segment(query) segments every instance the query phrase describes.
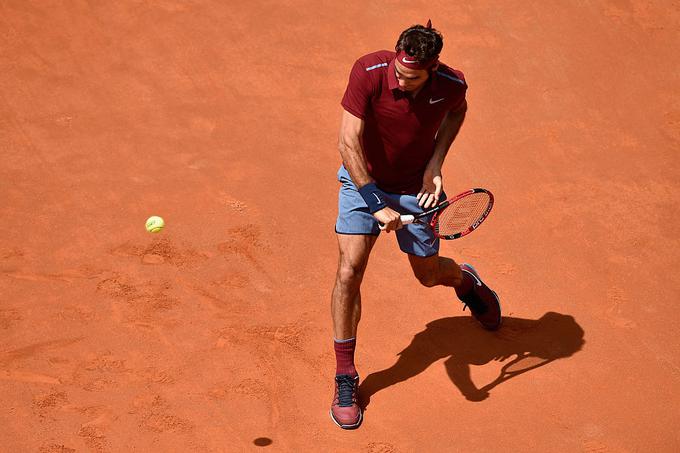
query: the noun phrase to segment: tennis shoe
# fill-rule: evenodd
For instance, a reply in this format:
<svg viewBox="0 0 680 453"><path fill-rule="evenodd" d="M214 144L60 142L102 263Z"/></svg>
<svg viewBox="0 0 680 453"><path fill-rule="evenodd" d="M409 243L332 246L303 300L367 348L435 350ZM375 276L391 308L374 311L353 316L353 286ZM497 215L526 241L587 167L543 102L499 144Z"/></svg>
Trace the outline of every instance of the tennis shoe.
<svg viewBox="0 0 680 453"><path fill-rule="evenodd" d="M495 330L499 328L501 324L501 309L499 299L496 293L492 290L483 282L474 268L468 264L461 264L460 267L462 272L467 274L473 278L473 287L467 294L458 297L465 304L464 309L469 306L472 314L481 324L486 330Z"/></svg>
<svg viewBox="0 0 680 453"><path fill-rule="evenodd" d="M335 424L344 429L354 429L360 426L362 419L362 411L358 404L357 392L359 383L359 376L352 376L344 374L335 375L335 390L333 402L330 411L330 415Z"/></svg>

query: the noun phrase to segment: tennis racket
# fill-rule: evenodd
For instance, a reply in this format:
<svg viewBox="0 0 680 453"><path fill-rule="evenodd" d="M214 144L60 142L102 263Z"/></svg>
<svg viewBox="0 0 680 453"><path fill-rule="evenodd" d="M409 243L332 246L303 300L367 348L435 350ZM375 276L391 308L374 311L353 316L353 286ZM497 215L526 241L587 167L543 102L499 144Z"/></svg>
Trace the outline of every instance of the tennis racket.
<svg viewBox="0 0 680 453"><path fill-rule="evenodd" d="M413 223L429 224L438 238L449 240L456 239L464 236L477 229L488 216L494 204L494 198L491 192L482 188L473 188L446 200L434 207L422 213L401 215L401 222L405 225ZM385 226L380 223L380 229L384 230ZM432 219L427 220L432 214Z"/></svg>

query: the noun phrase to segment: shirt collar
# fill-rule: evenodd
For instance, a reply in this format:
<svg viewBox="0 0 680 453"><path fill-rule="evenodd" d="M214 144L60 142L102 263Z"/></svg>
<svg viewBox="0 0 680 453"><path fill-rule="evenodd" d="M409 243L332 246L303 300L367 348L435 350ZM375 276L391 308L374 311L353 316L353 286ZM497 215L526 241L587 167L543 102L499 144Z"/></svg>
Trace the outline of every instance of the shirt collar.
<svg viewBox="0 0 680 453"><path fill-rule="evenodd" d="M438 83L437 84L439 77L437 71L435 70L430 74L430 78L429 82L430 84L430 88L433 93L436 92Z"/></svg>

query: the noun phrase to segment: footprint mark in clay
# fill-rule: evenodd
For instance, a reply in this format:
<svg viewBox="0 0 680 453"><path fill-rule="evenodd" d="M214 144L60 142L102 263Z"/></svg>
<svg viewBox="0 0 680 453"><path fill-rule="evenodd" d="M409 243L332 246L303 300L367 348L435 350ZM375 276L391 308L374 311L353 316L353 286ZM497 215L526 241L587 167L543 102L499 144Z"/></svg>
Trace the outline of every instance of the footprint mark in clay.
<svg viewBox="0 0 680 453"><path fill-rule="evenodd" d="M393 444L383 442L370 442L364 450L367 453L396 453L397 451Z"/></svg>
<svg viewBox="0 0 680 453"><path fill-rule="evenodd" d="M626 303L628 301L622 289L617 287L609 287L607 290L607 299L610 303L605 313L610 323L617 327L626 328L633 328L637 326L635 322L625 317L621 316L621 305Z"/></svg>
<svg viewBox="0 0 680 453"><path fill-rule="evenodd" d="M46 446L40 447L39 452L42 453L76 453L76 449L70 448L63 444L50 444Z"/></svg>

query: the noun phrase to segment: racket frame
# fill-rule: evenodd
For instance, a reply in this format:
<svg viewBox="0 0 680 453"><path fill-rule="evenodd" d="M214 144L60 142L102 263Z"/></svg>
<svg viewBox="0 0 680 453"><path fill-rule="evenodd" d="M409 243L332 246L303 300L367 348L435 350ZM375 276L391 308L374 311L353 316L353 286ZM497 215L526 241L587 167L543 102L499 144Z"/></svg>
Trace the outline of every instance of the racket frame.
<svg viewBox="0 0 680 453"><path fill-rule="evenodd" d="M482 188L472 188L442 202L436 206L418 214L406 214L399 216L403 225L415 223L425 223L420 220L433 214L432 218L428 224L432 229L435 236L441 239L450 240L456 239L464 236L470 233L479 227L483 221L487 218L494 204L494 196L489 190ZM477 221L467 229L465 231L451 235L440 235L437 231L436 227L437 219L441 212L455 202L465 197L477 193L486 193L489 197L489 202L487 207L484 212ZM380 229L384 231L384 225L380 224Z"/></svg>
<svg viewBox="0 0 680 453"><path fill-rule="evenodd" d="M450 199L446 200L436 207L420 214L414 215L414 222L418 219L435 213L429 223L429 224L436 236L441 239L450 240L457 239L467 235L479 227L488 216L494 205L494 196L489 190L481 188L473 188L461 193ZM439 217L444 209L459 200L476 193L486 193L489 197L489 201L487 207L480 217L470 226L464 231L451 235L440 235L437 230L436 225Z"/></svg>

